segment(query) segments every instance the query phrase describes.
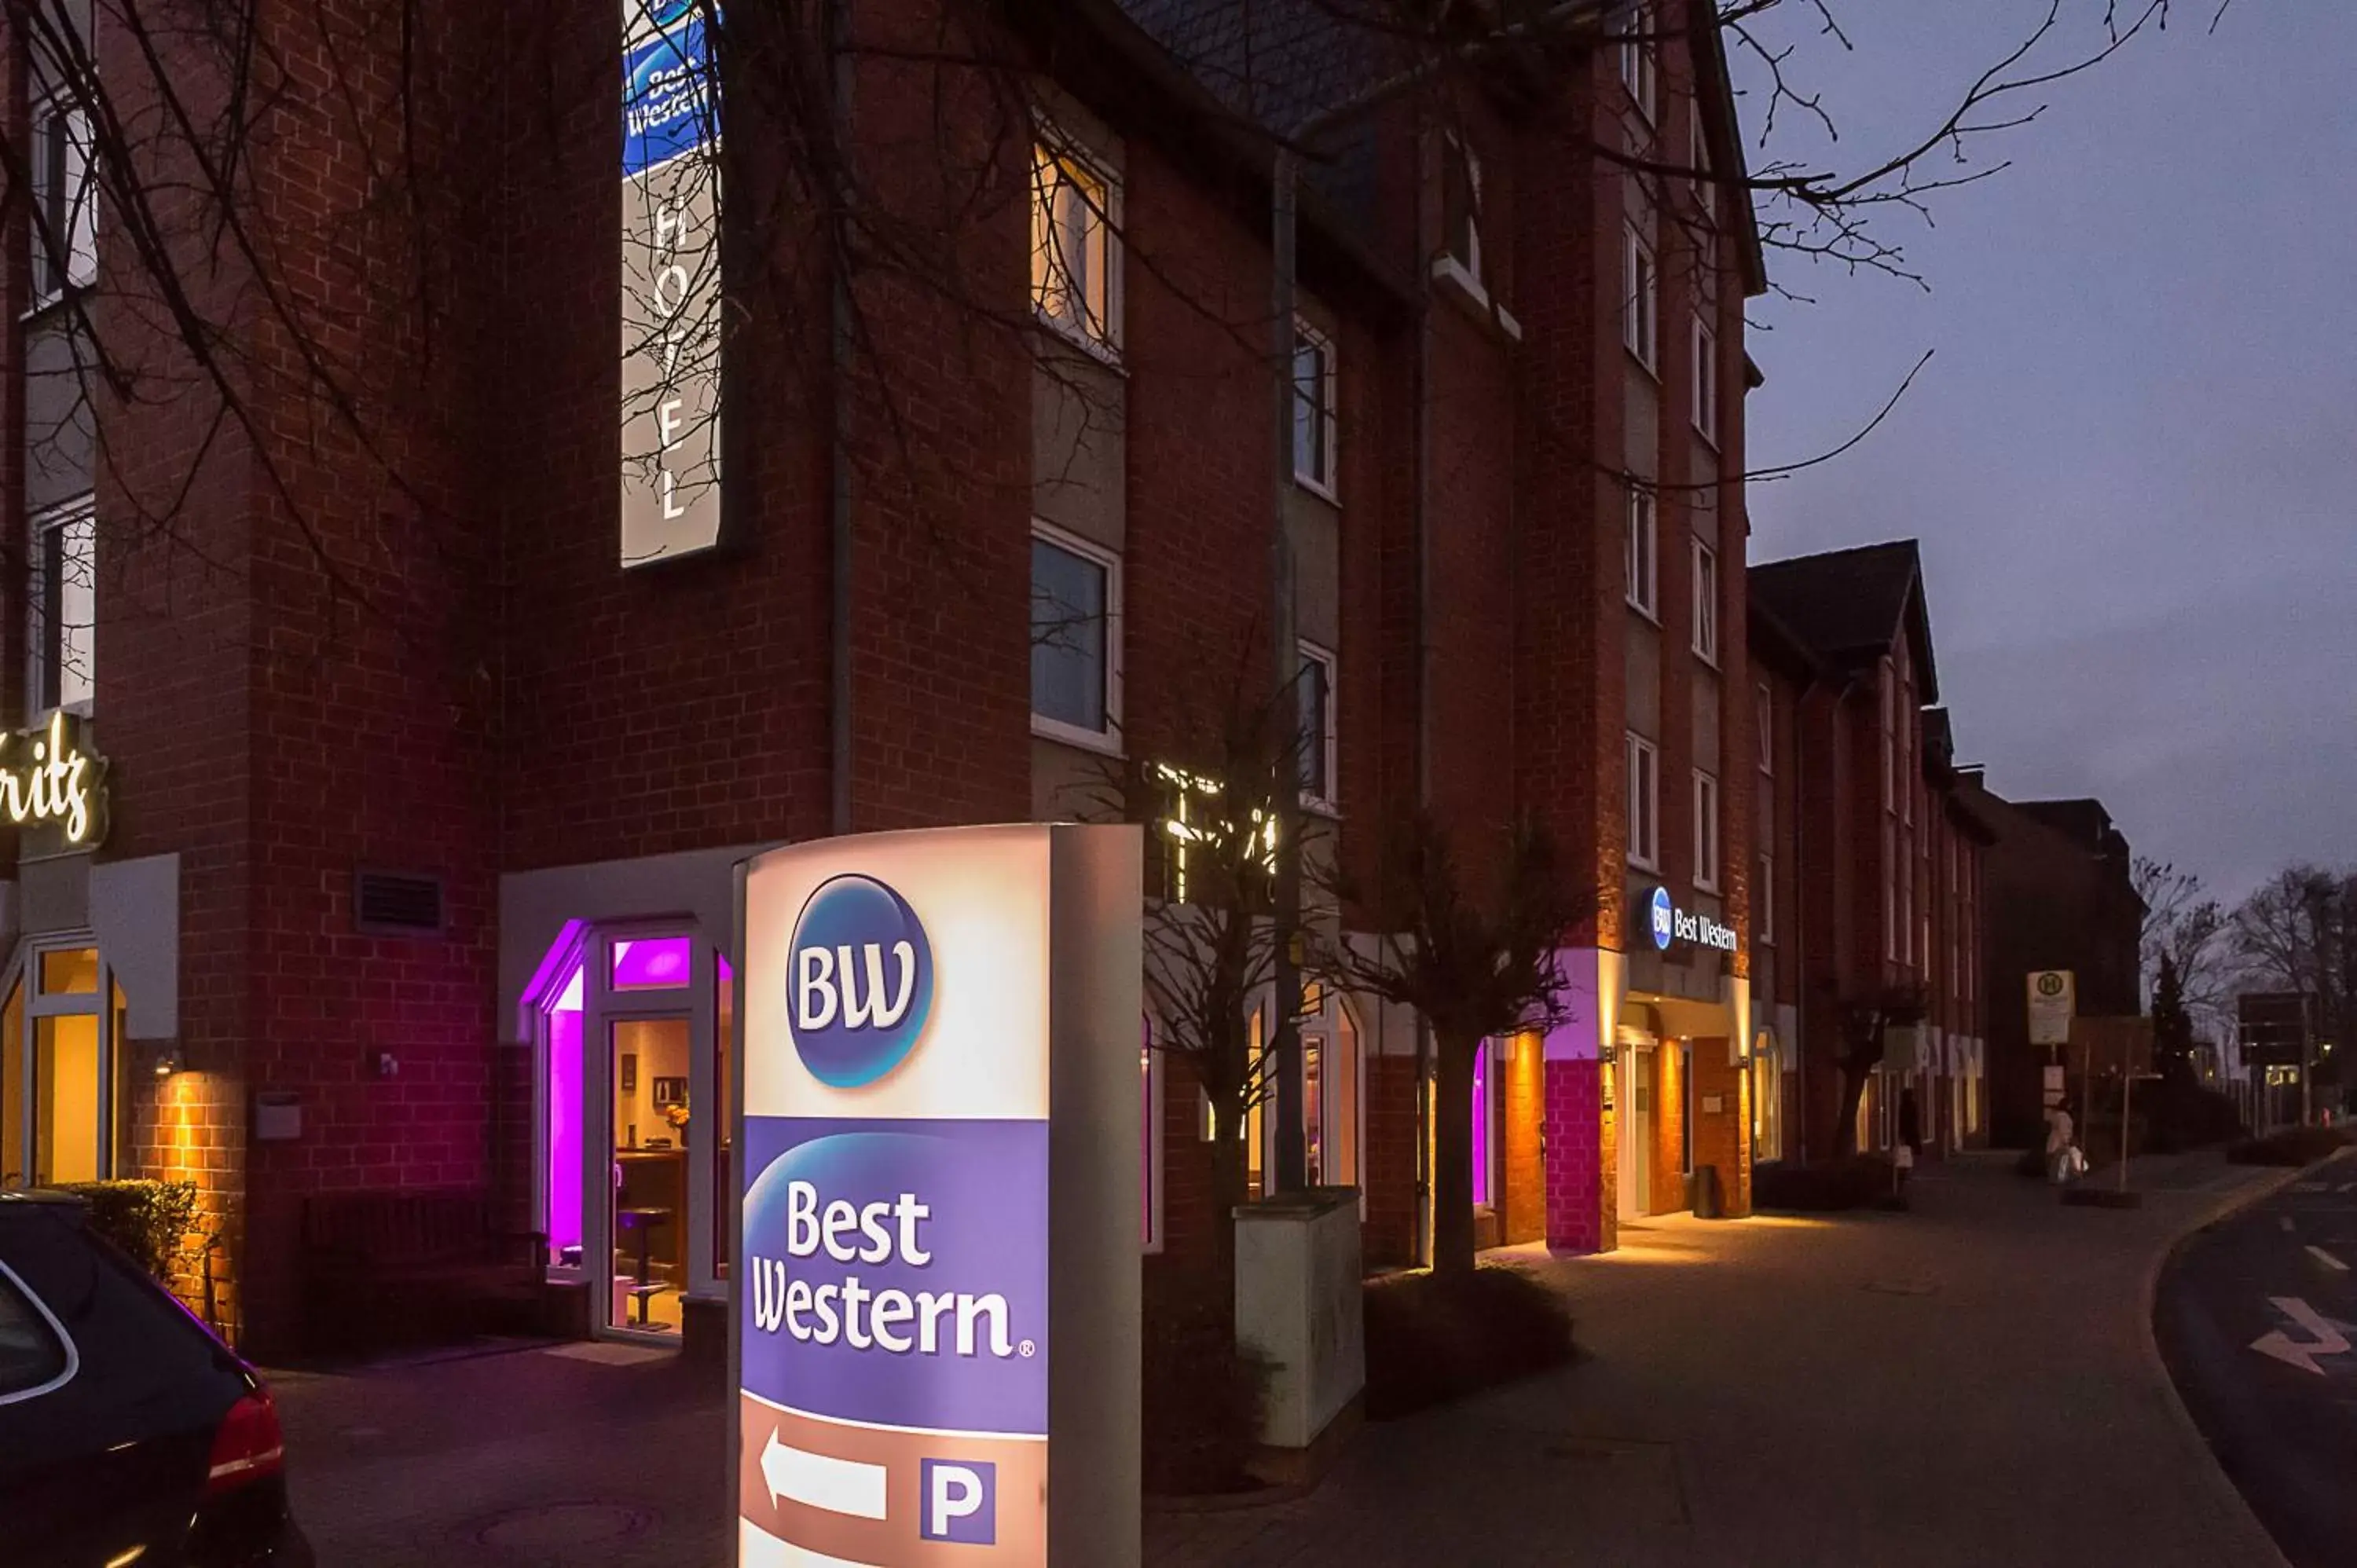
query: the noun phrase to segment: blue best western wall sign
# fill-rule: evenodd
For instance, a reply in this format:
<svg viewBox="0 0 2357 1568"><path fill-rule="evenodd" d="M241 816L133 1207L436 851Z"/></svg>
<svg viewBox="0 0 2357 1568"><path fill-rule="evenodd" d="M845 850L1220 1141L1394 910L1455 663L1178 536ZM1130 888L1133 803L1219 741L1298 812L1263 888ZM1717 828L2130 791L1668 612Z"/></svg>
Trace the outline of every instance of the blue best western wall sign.
<svg viewBox="0 0 2357 1568"><path fill-rule="evenodd" d="M1677 908L1666 888L1656 886L1647 902L1648 927L1654 948L1664 952L1676 941L1684 941L1730 952L1738 950L1736 929L1710 916Z"/></svg>
<svg viewBox="0 0 2357 1568"><path fill-rule="evenodd" d="M851 837L771 852L742 870L745 984L739 1224L734 1291L741 1564L1125 1566L1138 1561L1137 1021L1140 1015L1140 842L1136 829L1014 825Z"/></svg>

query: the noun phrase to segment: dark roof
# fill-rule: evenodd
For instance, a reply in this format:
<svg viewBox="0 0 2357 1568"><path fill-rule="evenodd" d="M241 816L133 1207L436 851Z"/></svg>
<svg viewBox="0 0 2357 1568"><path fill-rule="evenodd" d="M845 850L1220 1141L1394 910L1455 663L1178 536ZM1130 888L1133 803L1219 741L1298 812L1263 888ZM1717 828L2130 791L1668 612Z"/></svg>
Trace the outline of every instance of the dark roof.
<svg viewBox="0 0 2357 1568"><path fill-rule="evenodd" d="M1830 672L1825 661L1763 602L1755 588L1750 594L1747 619L1749 639L1753 656L1784 675L1805 682Z"/></svg>
<svg viewBox="0 0 2357 1568"><path fill-rule="evenodd" d="M1822 657L1838 667L1857 668L1886 655L1902 636L1911 639L1922 701L1935 703L1939 695L1917 542L1910 538L1750 566L1749 574L1752 595Z"/></svg>
<svg viewBox="0 0 2357 1568"><path fill-rule="evenodd" d="M2100 800L2091 798L2013 802L2018 810L2099 854L2115 843L2124 849L2126 842Z"/></svg>

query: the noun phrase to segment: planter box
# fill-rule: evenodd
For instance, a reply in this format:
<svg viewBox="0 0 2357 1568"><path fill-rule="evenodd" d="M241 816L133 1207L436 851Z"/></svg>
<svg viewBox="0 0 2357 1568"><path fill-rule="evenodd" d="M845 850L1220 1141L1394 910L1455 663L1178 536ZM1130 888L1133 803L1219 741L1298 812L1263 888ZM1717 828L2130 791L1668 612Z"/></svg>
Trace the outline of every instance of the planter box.
<svg viewBox="0 0 2357 1568"><path fill-rule="evenodd" d="M1239 1342L1272 1365L1264 1410L1262 1442L1275 1449L1308 1449L1362 1390L1365 1379L1360 1221L1356 1189L1326 1187L1236 1209L1235 1329Z"/></svg>

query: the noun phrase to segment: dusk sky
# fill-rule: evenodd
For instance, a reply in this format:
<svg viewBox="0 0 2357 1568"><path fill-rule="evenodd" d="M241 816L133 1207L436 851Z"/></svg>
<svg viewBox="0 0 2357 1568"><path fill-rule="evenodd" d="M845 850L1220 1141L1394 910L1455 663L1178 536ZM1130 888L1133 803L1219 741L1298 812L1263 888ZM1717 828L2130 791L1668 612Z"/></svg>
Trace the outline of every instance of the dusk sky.
<svg viewBox="0 0 2357 1568"><path fill-rule="evenodd" d="M1932 290L1770 253L1772 274L1818 304L1756 301L1750 349L1767 383L1750 401L1749 456L1755 468L1817 455L1857 432L1927 348L1935 357L1890 418L1855 451L1792 478L1751 487L1755 562L1912 534L1922 541L1938 671L1964 761L1987 764L1991 787L2012 799L2096 795L2138 850L2192 870L2231 901L2289 859L2357 864L2357 5L2236 0L2212 36L2215 0L2179 1L2170 27L2045 95L2051 106L2035 125L1976 143L1975 161L2014 160L1990 182L1938 199L1933 230L1903 211L1884 220ZM1824 90L1841 143L1797 117L1781 121L1771 151L1851 169L1938 124L1965 84L2033 29L2048 0L1832 1L1857 52L1801 30L1813 10L1795 0L1783 30L1801 41L1790 68ZM2062 0L2072 27L2047 54L2055 64L2093 37L2102 0ZM1755 167L1764 91L1742 100Z"/></svg>

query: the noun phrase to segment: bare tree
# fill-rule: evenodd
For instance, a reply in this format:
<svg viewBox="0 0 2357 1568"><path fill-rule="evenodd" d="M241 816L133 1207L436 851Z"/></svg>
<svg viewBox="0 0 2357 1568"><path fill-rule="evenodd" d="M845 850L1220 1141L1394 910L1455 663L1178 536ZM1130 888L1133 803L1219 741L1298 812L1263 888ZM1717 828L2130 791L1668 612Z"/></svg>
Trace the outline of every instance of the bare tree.
<svg viewBox="0 0 2357 1568"><path fill-rule="evenodd" d="M2347 1071L2341 1065L2352 1048L2347 1042L2357 1036L2357 873L2303 863L2286 867L2251 894L2234 912L2232 937L2243 965L2240 982L2242 989L2293 992L2311 998L2316 1024L2334 1047L2316 1062L2319 1080L2338 1083Z"/></svg>
<svg viewBox="0 0 2357 1568"><path fill-rule="evenodd" d="M2179 1004L2195 1025L2215 1026L2231 1011L2231 947L2226 913L2217 900L2206 897L2199 875L2150 856L2138 855L2132 864L2131 881L2146 910L2138 940L2143 983L2147 999L2156 998L2164 959L2173 968Z"/></svg>
<svg viewBox="0 0 2357 1568"><path fill-rule="evenodd" d="M1579 883L1544 828L1526 819L1503 831L1495 845L1456 842L1429 813L1411 811L1389 823L1375 871L1365 880L1339 875L1332 885L1340 905L1360 910L1375 935L1370 941L1328 940L1312 966L1340 987L1412 1009L1428 1023L1435 1041L1434 1099L1433 1267L1444 1274L1474 1268L1471 1097L1476 1056L1483 1042L1526 1031L1544 1033L1564 1022L1565 977L1556 956L1569 931L1596 908L1596 892Z"/></svg>

